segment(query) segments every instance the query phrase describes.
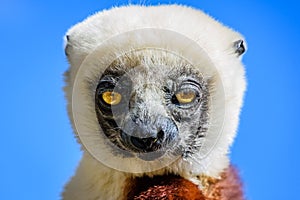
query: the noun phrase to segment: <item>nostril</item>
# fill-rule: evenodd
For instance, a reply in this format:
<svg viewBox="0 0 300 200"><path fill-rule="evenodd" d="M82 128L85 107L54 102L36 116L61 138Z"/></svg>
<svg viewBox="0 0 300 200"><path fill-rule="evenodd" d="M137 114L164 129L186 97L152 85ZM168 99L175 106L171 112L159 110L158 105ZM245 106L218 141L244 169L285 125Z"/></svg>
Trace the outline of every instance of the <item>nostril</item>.
<svg viewBox="0 0 300 200"><path fill-rule="evenodd" d="M163 139L165 134L163 130L160 130L157 134L157 138L159 139Z"/></svg>

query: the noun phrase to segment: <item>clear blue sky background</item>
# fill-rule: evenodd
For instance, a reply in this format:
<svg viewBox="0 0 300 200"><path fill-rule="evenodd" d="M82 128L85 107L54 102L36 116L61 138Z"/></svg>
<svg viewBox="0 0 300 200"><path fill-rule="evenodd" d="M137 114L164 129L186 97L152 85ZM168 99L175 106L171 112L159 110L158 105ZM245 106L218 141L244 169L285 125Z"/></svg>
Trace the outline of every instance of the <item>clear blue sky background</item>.
<svg viewBox="0 0 300 200"><path fill-rule="evenodd" d="M91 0L87 1L71 0L60 1L16 0L0 0L0 110L1 137L0 152L0 200L53 200L58 199L63 186L73 173L80 158L81 154L72 134L65 107L66 103L62 89L64 83L62 75L68 66L63 51L62 39L65 32L70 26L101 9L124 4L129 1ZM300 7L296 1L248 0L250 1L232 0L223 1L217 0L168 0L156 1L144 0L145 4L172 3L182 3L202 9L219 20L244 34L248 42L249 50L244 58L249 83L241 118L238 136L232 149L232 161L240 168L245 184L246 194L249 200L292 200L299 199L300 181L300 122L299 118L300 108L300 68L299 64L300 50Z"/></svg>

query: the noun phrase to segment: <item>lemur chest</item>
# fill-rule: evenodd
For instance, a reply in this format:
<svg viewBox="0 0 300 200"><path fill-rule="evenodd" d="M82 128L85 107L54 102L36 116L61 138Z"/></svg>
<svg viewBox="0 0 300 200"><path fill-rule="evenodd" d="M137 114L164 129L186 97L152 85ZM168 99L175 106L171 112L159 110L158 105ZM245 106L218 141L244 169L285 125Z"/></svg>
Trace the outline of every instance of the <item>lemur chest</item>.
<svg viewBox="0 0 300 200"><path fill-rule="evenodd" d="M150 177L132 178L127 179L126 188L125 186L124 193L125 199L144 200L149 200L153 199L160 200L226 200L243 200L242 186L239 177L235 168L231 166L225 171L221 175L219 179L217 179L202 175L199 178L202 184L202 189L190 181L183 178L179 176L173 175L167 175Z"/></svg>

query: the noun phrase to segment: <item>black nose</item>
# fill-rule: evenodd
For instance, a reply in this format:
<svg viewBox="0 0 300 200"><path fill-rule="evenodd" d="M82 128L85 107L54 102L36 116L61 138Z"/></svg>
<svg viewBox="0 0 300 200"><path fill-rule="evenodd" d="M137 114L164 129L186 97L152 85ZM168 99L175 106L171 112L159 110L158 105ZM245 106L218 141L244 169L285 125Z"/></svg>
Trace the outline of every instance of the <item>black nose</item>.
<svg viewBox="0 0 300 200"><path fill-rule="evenodd" d="M141 122L137 123L131 120L130 120L125 123L126 125L121 131L121 140L126 147L132 151L139 153L158 152L158 150L164 149L168 148L176 142L176 138L178 138L178 131L177 127L175 123L172 119L162 117L158 117L153 123L148 122L146 123Z"/></svg>
<svg viewBox="0 0 300 200"><path fill-rule="evenodd" d="M132 145L138 150L144 152L152 152L157 150L161 148L163 144L165 138L165 134L163 130L160 130L157 134L157 136L155 137L140 138L138 137L130 136L130 140Z"/></svg>

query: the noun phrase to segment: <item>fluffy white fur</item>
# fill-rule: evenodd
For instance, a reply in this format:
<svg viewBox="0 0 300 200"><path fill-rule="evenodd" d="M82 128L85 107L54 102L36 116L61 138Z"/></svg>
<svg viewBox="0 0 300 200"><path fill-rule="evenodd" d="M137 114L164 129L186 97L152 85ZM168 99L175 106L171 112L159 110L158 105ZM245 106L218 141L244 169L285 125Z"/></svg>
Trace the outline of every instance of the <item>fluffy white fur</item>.
<svg viewBox="0 0 300 200"><path fill-rule="evenodd" d="M66 74L67 80L67 85L65 89L67 95L69 115L74 126L72 103L73 88L77 73L81 65L88 56L100 45L105 41L113 36L130 31L145 28L155 28L173 31L183 35L192 40L196 41L201 48L203 48L210 58L217 70L224 88L225 98L225 114L222 134L220 136L211 152L200 160L190 159L185 160L180 159L165 168L147 173L148 176L159 174L169 173L169 172L178 174L192 181L201 187L197 175L203 174L213 177L217 177L229 165L228 152L236 133L243 96L246 84L244 76L244 69L233 47L234 42L243 38L240 34L224 26L202 12L188 7L173 5L167 6L156 6L152 7L136 6L120 7L98 13L71 28L67 33L69 40L67 43L68 53L68 58L71 66L69 70ZM67 200L98 199L122 199L125 180L129 177L142 175L119 171L108 167L92 157L89 151L92 147L94 152L103 150L94 145L87 148L83 146L84 154L75 175L67 185L63 194L63 199ZM99 125L92 110L94 105L90 105L90 111L82 110L76 112L83 112L85 117L89 120L87 127L92 131L98 130ZM93 69L88 77L105 69ZM133 160L129 166L136 166ZM127 165L122 160L119 165ZM76 126L73 127L76 133ZM92 91L86 91L87 94Z"/></svg>

